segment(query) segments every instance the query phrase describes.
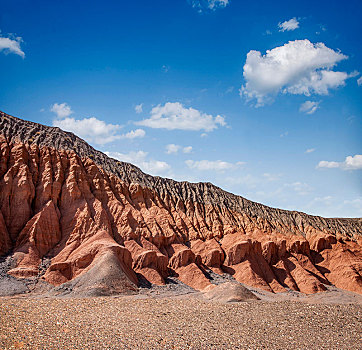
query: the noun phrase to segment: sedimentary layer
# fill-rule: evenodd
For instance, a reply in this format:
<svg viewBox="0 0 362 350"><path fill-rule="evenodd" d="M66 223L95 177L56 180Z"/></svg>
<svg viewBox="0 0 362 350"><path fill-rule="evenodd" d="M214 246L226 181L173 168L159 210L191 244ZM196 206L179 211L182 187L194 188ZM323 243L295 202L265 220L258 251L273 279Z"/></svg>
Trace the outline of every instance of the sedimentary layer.
<svg viewBox="0 0 362 350"><path fill-rule="evenodd" d="M325 290L325 285L331 284L352 291L362 293L362 260L361 245L362 219L323 218L298 212L271 208L224 191L209 183L187 183L147 175L133 165L117 161L96 150L72 133L15 118L0 112L0 255L12 259L11 267L7 272L10 276L44 281L52 286L66 286L73 291L103 294L134 292L141 281L162 286L170 275L197 290L214 287L210 272L232 275L237 281L273 292L281 292L290 289L306 293L313 293Z"/></svg>

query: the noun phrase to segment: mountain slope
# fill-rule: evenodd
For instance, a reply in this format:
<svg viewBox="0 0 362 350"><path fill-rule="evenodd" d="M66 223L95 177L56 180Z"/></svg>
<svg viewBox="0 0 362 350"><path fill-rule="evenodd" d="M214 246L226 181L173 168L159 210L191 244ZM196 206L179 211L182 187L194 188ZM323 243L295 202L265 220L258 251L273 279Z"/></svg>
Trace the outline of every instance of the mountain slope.
<svg viewBox="0 0 362 350"><path fill-rule="evenodd" d="M15 118L0 112L0 254L11 260L9 275L47 283L81 294L135 292L139 281L163 285L168 276L174 276L191 287L202 290L213 283L208 270L218 274L229 273L240 282L274 292L280 292L289 289L312 293L324 290L327 284L362 293L362 256L360 247L362 227L362 219L328 219L297 212L271 208L224 191L209 183L194 184L149 176L133 165L117 161L96 150L72 133Z"/></svg>

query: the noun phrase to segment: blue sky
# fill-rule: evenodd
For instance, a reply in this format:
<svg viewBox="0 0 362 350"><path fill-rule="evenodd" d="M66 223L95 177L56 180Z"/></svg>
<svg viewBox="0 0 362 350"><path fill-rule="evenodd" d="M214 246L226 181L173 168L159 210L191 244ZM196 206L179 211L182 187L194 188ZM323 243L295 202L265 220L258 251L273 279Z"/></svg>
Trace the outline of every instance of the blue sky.
<svg viewBox="0 0 362 350"><path fill-rule="evenodd" d="M271 206L331 217L362 217L362 159L361 94L362 90L361 1L307 1L303 3L287 1L259 1L254 3L236 0L82 1L0 1L0 72L1 76L0 109L12 115L49 125L56 125L76 133L97 148L119 159L132 162L148 173L194 182L209 181L229 191Z"/></svg>

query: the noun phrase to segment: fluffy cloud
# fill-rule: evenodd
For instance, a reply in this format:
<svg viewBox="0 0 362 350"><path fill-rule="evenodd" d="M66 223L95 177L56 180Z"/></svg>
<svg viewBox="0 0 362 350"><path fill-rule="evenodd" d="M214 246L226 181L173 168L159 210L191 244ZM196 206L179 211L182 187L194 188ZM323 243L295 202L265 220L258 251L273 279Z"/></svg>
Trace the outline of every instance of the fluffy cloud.
<svg viewBox="0 0 362 350"><path fill-rule="evenodd" d="M312 114L319 108L320 100L319 102L313 101L307 101L303 103L302 103L299 109L300 112L303 112L307 114Z"/></svg>
<svg viewBox="0 0 362 350"><path fill-rule="evenodd" d="M308 154L309 153L313 153L315 150L315 148L312 148L308 149L304 152Z"/></svg>
<svg viewBox="0 0 362 350"><path fill-rule="evenodd" d="M138 115L139 114L143 112L143 105L142 103L140 104L135 106L135 111Z"/></svg>
<svg viewBox="0 0 362 350"><path fill-rule="evenodd" d="M55 103L52 105L50 110L55 113L58 118L65 118L70 116L73 112L71 109L71 108L67 103L63 103L59 104L57 103Z"/></svg>
<svg viewBox="0 0 362 350"><path fill-rule="evenodd" d="M194 8L198 9L199 12L201 12L206 9L213 10L215 10L219 8L223 8L227 6L229 4L229 0L189 0L189 1Z"/></svg>
<svg viewBox="0 0 362 350"><path fill-rule="evenodd" d="M166 146L166 153L169 154L174 154L178 153L178 152L180 148L180 146L178 145L173 144L169 144L167 145Z"/></svg>
<svg viewBox="0 0 362 350"><path fill-rule="evenodd" d="M142 129L132 130L124 134L119 134L118 131L123 128L121 125L113 124L108 124L105 122L94 117L79 119L69 117L73 112L70 106L66 103L54 103L51 107L51 111L56 114L56 118L53 122L53 126L57 126L64 130L72 132L90 142L102 145L108 143L121 139L132 139L145 137L146 132Z"/></svg>
<svg viewBox="0 0 362 350"><path fill-rule="evenodd" d="M362 169L362 155L356 155L354 156L347 156L345 160L346 161L341 162L331 161L320 161L318 165L317 164L317 168L339 168L345 170L355 170Z"/></svg>
<svg viewBox="0 0 362 350"><path fill-rule="evenodd" d="M143 138L146 134L146 132L142 129L135 129L137 130L132 130L129 132L125 134L121 135L121 138L133 139L138 138Z"/></svg>
<svg viewBox="0 0 362 350"><path fill-rule="evenodd" d="M324 43L318 43L314 44L307 39L291 41L284 45L271 50L267 50L264 56L259 51L251 50L247 55L246 62L244 66L243 75L246 82L241 88L240 94L248 100L256 100L256 107L264 105L267 101L272 101L274 96L280 92L294 94L303 94L308 96L313 93L321 95L327 95L330 89L336 88L345 84L345 80L351 76L345 72L332 71L332 69L339 61L349 58L341 53L326 47Z"/></svg>
<svg viewBox="0 0 362 350"><path fill-rule="evenodd" d="M4 51L6 53L13 53L18 55L22 57L23 58L25 57L25 53L22 50L20 46L22 41L23 41L21 37L14 37L16 38L8 37L4 37L0 35L0 51Z"/></svg>
<svg viewBox="0 0 362 350"><path fill-rule="evenodd" d="M151 109L151 118L136 122L136 124L153 128L161 128L169 130L173 130L177 129L182 130L191 130L195 131L200 130L211 131L221 126L227 125L223 117L219 115L215 117L199 111L193 108L185 108L180 102L167 102L166 104L157 106Z"/></svg>
<svg viewBox="0 0 362 350"><path fill-rule="evenodd" d="M182 147L179 145L173 144L169 144L167 145L166 146L166 153L169 154L177 154L180 149L182 149L182 152L185 153L191 153L192 151L192 146Z"/></svg>
<svg viewBox="0 0 362 350"><path fill-rule="evenodd" d="M86 118L78 120L78 119L68 117L63 119L55 119L53 122L53 126L56 126L64 130L72 132L77 135L86 140L90 142L102 145L108 143L109 143L121 138L121 135L117 135L117 131L122 128L120 125L108 124L103 121L98 119L94 117Z"/></svg>
<svg viewBox="0 0 362 350"><path fill-rule="evenodd" d="M185 163L190 169L195 169L203 171L222 171L234 169L239 166L240 166L245 163L239 162L235 163L231 163L219 160L214 161L204 160L196 161L190 160L186 160Z"/></svg>
<svg viewBox="0 0 362 350"><path fill-rule="evenodd" d="M299 28L299 23L298 21L295 17L291 19L282 23L280 22L279 22L278 26L280 29L278 30L282 32L287 31L292 31L298 28Z"/></svg>
<svg viewBox="0 0 362 350"><path fill-rule="evenodd" d="M166 173L168 173L171 168L169 164L163 161L155 160L147 160L148 152L140 151L132 151L128 153L110 152L104 152L108 156L119 160L125 162L131 163L139 167L144 171L152 175L163 175Z"/></svg>

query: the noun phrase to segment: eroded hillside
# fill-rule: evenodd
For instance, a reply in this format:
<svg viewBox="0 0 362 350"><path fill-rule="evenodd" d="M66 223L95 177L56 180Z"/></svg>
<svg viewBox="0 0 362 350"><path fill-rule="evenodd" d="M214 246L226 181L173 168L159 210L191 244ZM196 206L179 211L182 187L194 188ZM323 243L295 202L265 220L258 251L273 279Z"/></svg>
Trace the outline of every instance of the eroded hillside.
<svg viewBox="0 0 362 350"><path fill-rule="evenodd" d="M7 273L13 277L38 281L54 286L63 286L75 293L104 294L135 292L140 281L163 285L169 276L173 276L195 289L202 290L213 283L209 272L232 275L237 281L273 292L280 292L288 289L311 293L325 290L325 285L332 284L351 291L362 293L362 262L361 243L362 219L328 219L295 212L271 208L228 193L209 183L192 184L147 175L131 164L119 162L94 149L72 133L26 121L0 113L0 255L11 260Z"/></svg>

